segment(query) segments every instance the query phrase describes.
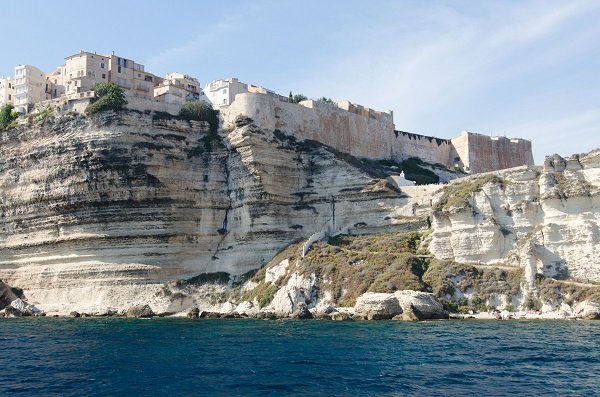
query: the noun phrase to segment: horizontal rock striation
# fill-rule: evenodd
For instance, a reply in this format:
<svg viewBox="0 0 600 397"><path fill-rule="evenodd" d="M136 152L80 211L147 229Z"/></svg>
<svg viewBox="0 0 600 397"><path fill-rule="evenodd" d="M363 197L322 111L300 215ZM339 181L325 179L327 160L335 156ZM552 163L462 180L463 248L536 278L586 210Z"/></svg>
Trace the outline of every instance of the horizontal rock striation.
<svg viewBox="0 0 600 397"><path fill-rule="evenodd" d="M191 277L201 273L220 272L240 275L267 262L282 248L294 241L305 239L329 222L335 223L337 229L365 225L375 229L393 226L405 211L412 211L411 200L369 172L360 162L314 142L296 140L279 132L259 129L249 118L239 118L217 137L210 135L206 124L135 112L109 113L89 118L78 115L64 115L46 120L43 125L23 126L0 135L0 279L24 289L29 301L46 310L89 311L151 302L156 307L169 307L159 296L164 282Z"/></svg>
<svg viewBox="0 0 600 397"><path fill-rule="evenodd" d="M461 262L524 267L527 280L532 287L537 274L560 279L571 279L588 282L600 280L600 150L565 160L557 155L547 158L544 167L521 167L468 178L452 183L436 197L432 233L429 248L437 258Z"/></svg>

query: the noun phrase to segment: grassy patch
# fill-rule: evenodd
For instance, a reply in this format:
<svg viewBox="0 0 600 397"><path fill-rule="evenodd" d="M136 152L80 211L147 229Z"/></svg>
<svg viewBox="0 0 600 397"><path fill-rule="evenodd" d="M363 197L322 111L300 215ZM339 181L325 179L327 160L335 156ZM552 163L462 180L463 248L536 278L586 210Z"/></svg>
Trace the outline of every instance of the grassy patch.
<svg viewBox="0 0 600 397"><path fill-rule="evenodd" d="M465 291L469 290L473 291L473 297L479 297L486 298L493 294L511 297L519 293L521 281L524 274L522 268L516 268L513 270L505 270L496 268L484 269L480 269L473 266L454 262L441 261L433 259L423 277L424 282L428 284L435 295L444 299L446 295L453 296L456 290Z"/></svg>
<svg viewBox="0 0 600 397"><path fill-rule="evenodd" d="M558 280L551 278L541 277L536 278L537 289L538 291L538 296L542 301L556 304L563 301L569 305L573 303L588 300L598 303L600 303L600 287L594 285L592 286L585 286Z"/></svg>
<svg viewBox="0 0 600 397"><path fill-rule="evenodd" d="M460 183L451 184L445 187L441 199L436 204L434 208L435 212L440 212L447 211L451 208L466 208L470 206L469 200L474 193L482 190L483 186L489 183L499 184L503 188L505 187L506 181L502 178L495 175L486 175L479 177L475 177Z"/></svg>
<svg viewBox="0 0 600 397"><path fill-rule="evenodd" d="M378 162L380 166L391 168L396 172L403 171L407 180L415 181L417 185L430 184L434 184L439 182L439 176L432 171L424 167L425 164L420 158L412 157L399 163L392 160L379 160Z"/></svg>
<svg viewBox="0 0 600 397"><path fill-rule="evenodd" d="M260 309L270 304L279 288L277 285L266 283L263 281L258 284L255 288L246 291L242 294L241 299L243 301L247 301L252 302L255 298L258 302Z"/></svg>
<svg viewBox="0 0 600 397"><path fill-rule="evenodd" d="M297 265L297 271L302 274L309 275L313 273L321 280L321 289L330 291L336 303L346 306L353 306L358 296L366 292L392 292L405 289L424 291L426 287L420 277L424 272L427 265L424 259L413 256L416 251L421 236L417 233L391 233L389 234L358 236L339 236L330 240L328 244L322 242L316 243L308 254Z"/></svg>

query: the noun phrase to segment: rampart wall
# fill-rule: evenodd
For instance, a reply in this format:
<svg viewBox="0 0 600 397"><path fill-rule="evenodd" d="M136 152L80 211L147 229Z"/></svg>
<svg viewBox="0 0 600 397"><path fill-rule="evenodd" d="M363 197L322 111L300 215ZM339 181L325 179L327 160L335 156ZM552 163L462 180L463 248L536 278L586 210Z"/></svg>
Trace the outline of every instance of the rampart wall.
<svg viewBox="0 0 600 397"><path fill-rule="evenodd" d="M452 169L456 164L474 173L534 164L530 141L519 139L510 139L503 137L494 137L466 132L451 140L431 137L395 130L392 114L384 112L380 112L344 101L337 104L307 100L298 104L285 102L271 96L257 93L244 93L236 95L234 102L228 107L221 110L226 123L232 123L239 114L252 118L259 127L271 130L278 130L301 139L315 140L350 155L374 159L393 159L399 161L412 157L418 157L426 162L442 164Z"/></svg>
<svg viewBox="0 0 600 397"><path fill-rule="evenodd" d="M520 139L512 139L504 137L497 137L467 132L463 132L460 136L452 139L457 155L464 166L472 173L479 173L525 165L534 165L531 143L531 141Z"/></svg>

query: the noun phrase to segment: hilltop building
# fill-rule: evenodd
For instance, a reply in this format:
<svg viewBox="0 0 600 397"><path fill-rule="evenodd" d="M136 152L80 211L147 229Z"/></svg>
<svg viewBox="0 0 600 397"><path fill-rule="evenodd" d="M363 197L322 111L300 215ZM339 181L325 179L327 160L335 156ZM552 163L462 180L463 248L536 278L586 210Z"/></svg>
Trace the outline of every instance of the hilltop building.
<svg viewBox="0 0 600 397"><path fill-rule="evenodd" d="M51 105L64 110L83 111L93 96L93 85L103 82L112 82L124 89L129 109L145 112L163 112L177 114L185 102L191 100L206 100L219 110L226 123L234 123L237 116L242 115L249 117L261 128L273 131L278 130L301 139L315 140L341 152L360 158L402 161L414 156L435 166L441 164L450 169L459 169L468 173L478 173L533 164L531 141L488 136L464 131L461 135L448 140L396 130L392 111L378 111L347 101L323 101L307 100L296 103L288 103L288 98L261 86L240 82L238 78L220 79L208 83L203 90L197 78L181 73L169 73L163 78L146 71L144 65L114 54L106 55L84 51L65 57L65 63L48 74L30 65L16 66L14 78L0 78L0 104L13 103L17 112L28 113L35 105L41 109ZM408 186L414 183L403 178L401 174L394 182L399 186Z"/></svg>
<svg viewBox="0 0 600 397"><path fill-rule="evenodd" d="M50 99L49 86L45 73L33 66L29 65L18 65L15 69L13 104L17 112L26 113L32 108L34 104L45 100Z"/></svg>
<svg viewBox="0 0 600 397"><path fill-rule="evenodd" d="M10 78L0 77L0 106L3 106L8 103L12 104L13 97L14 93L14 79Z"/></svg>
<svg viewBox="0 0 600 397"><path fill-rule="evenodd" d="M287 97L282 96L274 92L263 87L240 82L237 78L232 78L228 79L223 79L215 80L207 84L204 90L204 92L209 101L216 107L225 107L231 105L235 99L236 95L244 93L254 93L265 94L277 99L284 101L287 101Z"/></svg>
<svg viewBox="0 0 600 397"><path fill-rule="evenodd" d="M165 76L164 80L154 87L154 98L158 101L174 104L179 104L183 105L186 101L203 99L208 101L208 99L203 93L198 79L181 73L170 73Z"/></svg>

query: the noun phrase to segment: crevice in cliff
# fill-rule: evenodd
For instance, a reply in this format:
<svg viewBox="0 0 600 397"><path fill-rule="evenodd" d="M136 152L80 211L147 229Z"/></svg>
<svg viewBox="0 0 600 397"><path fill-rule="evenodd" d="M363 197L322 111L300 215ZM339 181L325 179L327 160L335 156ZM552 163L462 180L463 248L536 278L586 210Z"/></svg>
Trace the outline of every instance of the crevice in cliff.
<svg viewBox="0 0 600 397"><path fill-rule="evenodd" d="M233 190L230 185L231 182L230 175L229 159L231 158L231 154L230 149L226 149L228 150L228 155L224 163L225 183L226 195L228 198L228 206L225 210L225 214L222 223L222 228L217 231L222 237L217 244L212 256L213 260L219 259L217 254L220 250L222 245L228 234L228 220L229 214L232 208L233 200L231 196L233 192Z"/></svg>

